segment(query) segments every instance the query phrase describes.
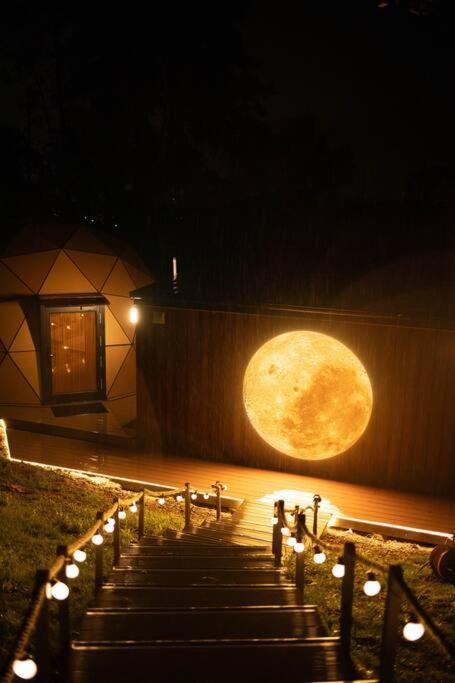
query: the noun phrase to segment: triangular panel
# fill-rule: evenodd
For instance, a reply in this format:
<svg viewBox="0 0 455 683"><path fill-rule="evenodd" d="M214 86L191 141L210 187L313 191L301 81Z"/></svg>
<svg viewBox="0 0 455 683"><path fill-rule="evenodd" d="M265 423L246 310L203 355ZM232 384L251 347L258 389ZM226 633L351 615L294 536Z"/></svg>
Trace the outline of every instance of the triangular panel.
<svg viewBox="0 0 455 683"><path fill-rule="evenodd" d="M130 340L116 319L108 306L105 306L105 342L106 346L113 345L121 345L130 344Z"/></svg>
<svg viewBox="0 0 455 683"><path fill-rule="evenodd" d="M63 294L92 292L96 291L92 284L84 277L79 269L63 251L59 255L53 266L40 291L41 294Z"/></svg>
<svg viewBox="0 0 455 683"><path fill-rule="evenodd" d="M63 224L29 224L20 229L6 250L4 256L13 256L23 254L53 250L61 248L78 226Z"/></svg>
<svg viewBox="0 0 455 683"><path fill-rule="evenodd" d="M135 284L129 275L124 265L121 260L118 260L103 287L103 293L124 296L129 296L130 292L136 288Z"/></svg>
<svg viewBox="0 0 455 683"><path fill-rule="evenodd" d="M131 264L125 261L124 260L124 264L130 276L134 282L136 288L140 288L152 283L154 279L147 271L147 269L142 270Z"/></svg>
<svg viewBox="0 0 455 683"><path fill-rule="evenodd" d="M12 360L8 354L4 359L0 366L0 403L21 404L39 404L39 398Z"/></svg>
<svg viewBox="0 0 455 683"><path fill-rule="evenodd" d="M130 345L123 346L116 346L106 347L106 383L107 391L109 391L117 376L118 372L130 349Z"/></svg>
<svg viewBox="0 0 455 683"><path fill-rule="evenodd" d="M32 338L27 320L24 320L10 348L10 352L18 352L35 351L35 345Z"/></svg>
<svg viewBox="0 0 455 683"><path fill-rule="evenodd" d="M111 295L106 295L109 300L111 310L117 320L132 342L134 340L136 325L130 321L129 316L131 306L131 302L130 298Z"/></svg>
<svg viewBox="0 0 455 683"><path fill-rule="evenodd" d="M41 287L53 264L58 254L58 250L53 250L36 253L20 255L3 259L4 263L34 292L37 293Z"/></svg>
<svg viewBox="0 0 455 683"><path fill-rule="evenodd" d="M23 282L2 262L0 262L0 297L21 296L33 295L32 290Z"/></svg>
<svg viewBox="0 0 455 683"><path fill-rule="evenodd" d="M65 249L112 255L114 255L114 253L107 243L105 243L102 236L95 230L83 225L78 228L70 238L65 245Z"/></svg>
<svg viewBox="0 0 455 683"><path fill-rule="evenodd" d="M126 397L109 401L107 402L107 406L110 412L114 414L120 424L123 426L127 425L135 419L137 414L136 401L136 395Z"/></svg>
<svg viewBox="0 0 455 683"><path fill-rule="evenodd" d="M65 250L68 255L81 271L99 292L108 277L114 265L116 258L115 256L109 255L72 250Z"/></svg>
<svg viewBox="0 0 455 683"><path fill-rule="evenodd" d="M108 394L109 399L119 396L135 393L136 391L136 355L134 347L131 347L129 352L123 364L120 369L114 382Z"/></svg>
<svg viewBox="0 0 455 683"><path fill-rule="evenodd" d="M25 352L10 353L10 355L15 364L17 365L28 382L32 387L38 396L40 396L40 388L38 364L37 354L35 351Z"/></svg>
<svg viewBox="0 0 455 683"><path fill-rule="evenodd" d="M24 311L19 303L15 301L8 301L0 303L0 339L7 349L10 345L18 331L25 317Z"/></svg>

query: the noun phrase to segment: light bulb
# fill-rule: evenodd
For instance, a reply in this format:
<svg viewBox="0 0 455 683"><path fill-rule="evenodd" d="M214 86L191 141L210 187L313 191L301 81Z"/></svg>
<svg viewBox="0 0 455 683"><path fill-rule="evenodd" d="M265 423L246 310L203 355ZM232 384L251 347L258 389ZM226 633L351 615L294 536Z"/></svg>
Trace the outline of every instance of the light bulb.
<svg viewBox="0 0 455 683"><path fill-rule="evenodd" d="M161 495L158 499L158 503L161 505L164 505L165 503L165 498L162 496Z"/></svg>
<svg viewBox="0 0 455 683"><path fill-rule="evenodd" d="M80 572L79 568L75 563L71 563L66 565L65 571L67 579L68 578L73 579L77 578Z"/></svg>
<svg viewBox="0 0 455 683"><path fill-rule="evenodd" d="M321 564L325 562L326 560L326 554L318 547L320 546L316 546L314 550L313 561L317 564Z"/></svg>
<svg viewBox="0 0 455 683"><path fill-rule="evenodd" d="M294 521L294 517L293 513L288 513L286 514L287 520L288 522L293 523Z"/></svg>
<svg viewBox="0 0 455 683"><path fill-rule="evenodd" d="M203 494L203 498L206 500L210 499L209 498L209 494L207 492Z"/></svg>
<svg viewBox="0 0 455 683"><path fill-rule="evenodd" d="M130 512L134 513L137 512L137 507L136 503L132 503L129 508Z"/></svg>
<svg viewBox="0 0 455 683"><path fill-rule="evenodd" d="M332 575L336 578L343 578L345 574L345 568L344 561L342 557L339 557L336 564L333 566L332 571Z"/></svg>
<svg viewBox="0 0 455 683"><path fill-rule="evenodd" d="M299 554L303 552L304 548L304 546L303 542L296 542L296 544L294 546L294 552Z"/></svg>
<svg viewBox="0 0 455 683"><path fill-rule="evenodd" d="M126 518L126 511L124 510L119 510L118 515L119 519L122 520Z"/></svg>
<svg viewBox="0 0 455 683"><path fill-rule="evenodd" d="M73 554L73 559L78 562L83 563L86 559L87 555L85 551L81 549L77 549Z"/></svg>
<svg viewBox="0 0 455 683"><path fill-rule="evenodd" d="M114 529L114 525L113 525L108 522L106 522L103 527L104 531L109 534L112 533L113 533Z"/></svg>
<svg viewBox="0 0 455 683"><path fill-rule="evenodd" d="M29 680L35 677L36 673L37 675L38 668L35 661L31 657L27 657L20 660L18 659L14 660L12 667L14 674L19 678L23 680Z"/></svg>
<svg viewBox="0 0 455 683"><path fill-rule="evenodd" d="M67 599L69 594L69 589L68 585L60 581L58 581L52 585L51 592L52 597L57 600L61 601Z"/></svg>
<svg viewBox="0 0 455 683"><path fill-rule="evenodd" d="M194 500L196 500L198 496L197 492L193 492L191 495L191 499Z"/></svg>
<svg viewBox="0 0 455 683"><path fill-rule="evenodd" d="M178 502L182 502L183 498L181 494L177 494L175 499L177 503Z"/></svg>
<svg viewBox="0 0 455 683"><path fill-rule="evenodd" d="M101 545L102 544L104 539L103 538L102 534L98 533L96 533L91 539L93 544L97 546Z"/></svg>
<svg viewBox="0 0 455 683"><path fill-rule="evenodd" d="M111 526L115 526L116 521L114 517L110 517L109 519L108 517L107 523L111 525Z"/></svg>
<svg viewBox="0 0 455 683"><path fill-rule="evenodd" d="M277 525L278 523L278 518L276 517L272 517L271 521L272 525Z"/></svg>
<svg viewBox="0 0 455 683"><path fill-rule="evenodd" d="M47 582L45 588L45 590L46 598L50 600L51 598L52 600L52 584L49 582Z"/></svg>
<svg viewBox="0 0 455 683"><path fill-rule="evenodd" d="M376 575L372 572L368 572L367 576L368 578L363 587L364 592L367 596L371 597L376 595L380 592L381 588L380 582L376 579Z"/></svg>
<svg viewBox="0 0 455 683"><path fill-rule="evenodd" d="M283 536L290 536L290 532L291 533L288 527L285 526L281 528L281 532Z"/></svg>
<svg viewBox="0 0 455 683"><path fill-rule="evenodd" d="M297 542L295 536L290 536L287 540L286 544L290 547L294 547L295 546Z"/></svg>
<svg viewBox="0 0 455 683"><path fill-rule="evenodd" d="M131 323L136 325L139 319L139 313L138 308L134 305L130 307L129 314L129 318Z"/></svg>
<svg viewBox="0 0 455 683"><path fill-rule="evenodd" d="M413 615L405 625L403 629L403 635L406 640L413 642L418 640L424 635L425 629L424 625Z"/></svg>

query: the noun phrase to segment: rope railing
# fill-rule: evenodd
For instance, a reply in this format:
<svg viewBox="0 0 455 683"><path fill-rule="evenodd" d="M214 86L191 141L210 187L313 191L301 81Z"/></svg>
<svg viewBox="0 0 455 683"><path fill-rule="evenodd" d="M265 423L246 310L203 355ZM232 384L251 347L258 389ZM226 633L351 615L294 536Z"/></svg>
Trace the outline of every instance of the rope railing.
<svg viewBox="0 0 455 683"><path fill-rule="evenodd" d="M138 512L138 538L144 535L145 496L158 500L159 505L164 505L168 497L185 503L185 530L191 529L191 504L197 504L201 496L204 505L213 506L210 497L215 497L216 518L220 519L222 510L221 492L227 489L227 486L218 481L211 486L215 493L193 489L188 482L183 488L157 490L144 489L134 495L124 498L115 498L113 503L107 510L97 512L95 523L80 536L68 545L57 547L56 558L49 568L36 571L35 584L30 601L4 669L0 676L0 683L10 683L17 677L21 679L30 679L35 677L39 666L41 679L46 680L51 677L49 649L49 633L47 613L49 599L55 598L59 605L59 616L62 647L60 669L64 681L70 642L70 618L68 606L69 584L68 579L76 578L80 573L75 562L82 563L86 558L86 552L82 550L91 540L95 549L95 592L101 587L103 578L103 552L104 540L103 531L107 534L113 534L113 566L118 565L120 558L120 520L126 518L126 509L133 513ZM35 658L31 657L29 650L31 639L34 633L38 641ZM40 619L42 623L37 629Z"/></svg>
<svg viewBox="0 0 455 683"><path fill-rule="evenodd" d="M414 642L426 631L447 657L455 661L454 647L420 603L404 578L402 567L398 565L385 565L357 552L355 543L345 542L342 553L332 571L334 576L342 579L340 614L340 635L341 645L346 654L350 653L355 564L357 561L369 569L363 589L366 595L373 597L381 591L381 586L372 569L387 577L387 592L383 626L380 663L380 682L385 683L393 681L399 619L403 597L412 611L412 616L403 629L404 638ZM313 532L307 528L305 514L296 505L292 511L286 509L283 500L275 501L272 534L272 552L274 553L276 566L281 566L283 538L287 538L286 545L294 551L296 560L295 575L296 588L300 593L300 598L303 603L304 583L304 555L305 545L308 540L314 549L313 561L317 564L322 564L326 559L324 551L340 553L340 546L317 537L317 514L320 500L320 496L315 496L313 511ZM288 516L293 520L291 525Z"/></svg>

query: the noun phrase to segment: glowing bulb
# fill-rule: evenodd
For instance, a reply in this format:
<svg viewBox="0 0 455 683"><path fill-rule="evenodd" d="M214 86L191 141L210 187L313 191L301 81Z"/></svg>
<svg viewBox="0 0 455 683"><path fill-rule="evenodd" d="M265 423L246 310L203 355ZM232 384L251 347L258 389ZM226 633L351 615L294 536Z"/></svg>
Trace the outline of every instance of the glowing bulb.
<svg viewBox="0 0 455 683"><path fill-rule="evenodd" d="M45 590L46 598L50 600L51 598L52 600L52 586L50 582L47 582L45 588Z"/></svg>
<svg viewBox="0 0 455 683"><path fill-rule="evenodd" d="M85 551L81 549L77 549L73 554L73 559L78 562L83 563L86 559L87 555Z"/></svg>
<svg viewBox="0 0 455 683"><path fill-rule="evenodd" d="M178 502L182 502L183 498L182 495L178 494L177 494L175 499L177 503Z"/></svg>
<svg viewBox="0 0 455 683"><path fill-rule="evenodd" d="M163 505L165 504L165 498L162 496L161 495L158 499L158 504Z"/></svg>
<svg viewBox="0 0 455 683"><path fill-rule="evenodd" d="M119 510L118 515L119 519L122 520L126 518L126 511L124 510Z"/></svg>
<svg viewBox="0 0 455 683"><path fill-rule="evenodd" d="M326 560L326 554L318 547L320 546L316 546L314 550L313 561L317 564L321 564L325 562Z"/></svg>
<svg viewBox="0 0 455 683"><path fill-rule="evenodd" d="M138 308L134 305L130 307L129 314L129 318L131 323L133 324L137 324L139 319L139 315Z"/></svg>
<svg viewBox="0 0 455 683"><path fill-rule="evenodd" d="M281 532L283 536L290 536L290 532L291 533L288 527L285 526L281 528Z"/></svg>
<svg viewBox="0 0 455 683"><path fill-rule="evenodd" d="M278 518L276 517L272 517L271 521L272 525L277 525L278 523Z"/></svg>
<svg viewBox="0 0 455 683"><path fill-rule="evenodd" d="M104 539L103 538L102 534L98 533L96 533L91 539L93 544L98 546L102 544Z"/></svg>
<svg viewBox="0 0 455 683"><path fill-rule="evenodd" d="M206 500L210 499L209 498L209 494L207 492L203 494L203 498Z"/></svg>
<svg viewBox="0 0 455 683"><path fill-rule="evenodd" d="M108 522L106 522L103 527L104 531L109 534L113 533L114 529L114 525L112 525Z"/></svg>
<svg viewBox="0 0 455 683"><path fill-rule="evenodd" d="M68 585L58 580L51 588L51 594L54 599L61 601L67 599L69 594L69 589Z"/></svg>
<svg viewBox="0 0 455 683"><path fill-rule="evenodd" d="M14 674L19 678L25 680L29 680L35 677L36 673L37 675L38 668L34 660L30 657L26 657L26 658L19 660L18 659L14 660L12 667Z"/></svg>
<svg viewBox="0 0 455 683"><path fill-rule="evenodd" d="M406 640L413 642L418 640L424 635L425 629L424 625L420 622L419 622L415 616L412 616L408 622L405 625L403 629L403 635Z"/></svg>
<svg viewBox="0 0 455 683"><path fill-rule="evenodd" d="M115 526L115 519L114 517L110 517L109 519L108 517L107 523L111 525L111 526Z"/></svg>
<svg viewBox="0 0 455 683"><path fill-rule="evenodd" d="M288 513L286 514L287 520L288 522L293 523L294 523L294 517L293 513Z"/></svg>
<svg viewBox="0 0 455 683"><path fill-rule="evenodd" d="M137 508L138 510L136 503L132 503L129 508L130 512L134 513L137 512Z"/></svg>
<svg viewBox="0 0 455 683"><path fill-rule="evenodd" d="M196 500L198 496L197 492L193 492L191 495L191 499L194 500Z"/></svg>
<svg viewBox="0 0 455 683"><path fill-rule="evenodd" d="M344 561L342 557L339 557L336 564L333 566L332 571L332 575L336 578L343 578L345 574L345 568Z"/></svg>
<svg viewBox="0 0 455 683"><path fill-rule="evenodd" d="M75 579L79 575L80 571L78 566L74 563L69 563L71 564L67 564L65 569L66 577L71 579Z"/></svg>
<svg viewBox="0 0 455 683"><path fill-rule="evenodd" d="M297 542L295 537L294 536L290 536L287 540L286 544L290 547L294 547L295 546Z"/></svg>
<svg viewBox="0 0 455 683"><path fill-rule="evenodd" d="M364 592L367 596L371 597L376 595L380 592L381 588L380 582L376 579L376 575L372 571L367 573L368 578L363 587Z"/></svg>
<svg viewBox="0 0 455 683"><path fill-rule="evenodd" d="M303 542L297 542L294 546L294 552L299 554L303 552L304 548L304 546Z"/></svg>

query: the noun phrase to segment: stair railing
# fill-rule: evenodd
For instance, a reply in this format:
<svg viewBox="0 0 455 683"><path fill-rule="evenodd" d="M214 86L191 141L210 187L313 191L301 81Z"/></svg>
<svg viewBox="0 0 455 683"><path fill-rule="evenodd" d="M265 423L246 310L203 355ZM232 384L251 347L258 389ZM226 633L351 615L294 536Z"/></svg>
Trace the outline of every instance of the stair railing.
<svg viewBox="0 0 455 683"><path fill-rule="evenodd" d="M396 654L399 619L403 601L405 601L413 616L409 624L418 625L420 636L426 630L444 655L455 662L455 648L423 607L405 580L402 567L398 565L386 565L377 562L357 552L355 544L347 541L343 548L343 556L339 557L332 571L333 575L342 578L340 609L340 642L345 655L350 656L353 618L352 614L354 591L355 568L358 563L368 568L367 581L364 585L364 592L372 597L381 591L381 587L372 569L387 578L387 592L382 631L379 676L380 683L393 683ZM317 563L324 563L326 556L323 550L339 553L339 546L322 540L314 531L317 526L317 509L321 500L319 496L314 496L313 533L307 527L304 513L295 508L291 511L286 511L284 500L275 501L272 534L272 551L275 556L275 566L282 566L283 538L287 538L287 545L294 551L296 561L295 580L299 601L303 603L305 566L305 546L310 547L314 550L313 560ZM412 641L419 638L407 638Z"/></svg>
<svg viewBox="0 0 455 683"><path fill-rule="evenodd" d="M146 496L156 499L158 505L164 505L167 498L173 498L179 503L184 501L185 530L191 529L192 503L198 505L198 498L202 495L204 506L216 506L217 519L221 518L221 491L227 490L227 486L218 481L212 486L216 491L216 499L213 504L208 493L199 493L188 483L181 489L167 489L163 491L154 491L145 489L127 498L114 497L113 504L108 509L97 513L95 522L83 535L70 544L58 546L55 560L49 568L37 570L31 598L12 649L0 677L0 683L11 683L15 678L32 679L38 674L40 681L49 681L52 677L49 631L49 602L56 600L58 607L59 641L59 673L62 680L67 680L68 655L70 651L71 631L69 598L71 581L80 574L79 564L85 561L88 553L83 549L91 542L94 548L94 585L95 593L101 588L103 580L105 537L113 536L113 566L119 566L121 551L121 521L126 518L127 512L137 514L137 530L139 540L144 534ZM29 653L32 642L34 636L34 658Z"/></svg>

